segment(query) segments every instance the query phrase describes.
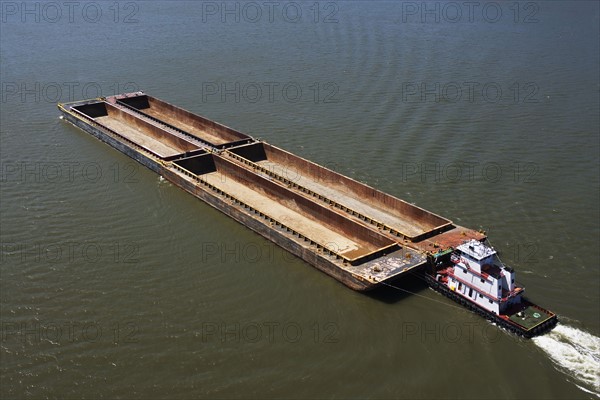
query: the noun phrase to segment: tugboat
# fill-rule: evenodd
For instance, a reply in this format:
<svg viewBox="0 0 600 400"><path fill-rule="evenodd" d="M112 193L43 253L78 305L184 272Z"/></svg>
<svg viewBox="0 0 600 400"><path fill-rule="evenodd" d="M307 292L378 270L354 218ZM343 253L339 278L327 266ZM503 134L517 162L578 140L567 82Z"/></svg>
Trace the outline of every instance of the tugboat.
<svg viewBox="0 0 600 400"><path fill-rule="evenodd" d="M515 271L501 262L495 249L487 244L477 240L471 239L454 248L439 252L430 256L431 270L425 274L427 281L432 288L490 320L511 332L529 338L540 335L552 329L557 323L557 317L554 313L532 303L523 296L525 288L515 283Z"/></svg>

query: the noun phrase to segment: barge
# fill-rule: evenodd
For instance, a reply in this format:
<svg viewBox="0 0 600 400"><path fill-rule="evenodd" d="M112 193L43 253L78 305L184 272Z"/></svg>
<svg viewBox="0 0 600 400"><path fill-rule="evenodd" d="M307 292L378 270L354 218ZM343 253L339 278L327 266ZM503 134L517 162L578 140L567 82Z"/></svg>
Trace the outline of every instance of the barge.
<svg viewBox="0 0 600 400"><path fill-rule="evenodd" d="M114 96L57 104L66 120L134 159L186 191L268 239L354 290L365 291L387 284L412 271L422 273L433 288L462 303L472 305L484 316L517 333L529 337L550 329L556 322L556 315L546 310L538 324L518 323L521 315L543 315L531 310L535 307L520 296L512 295L502 308L482 307L476 300L456 291L455 277L461 265L451 263L468 242L471 247L486 240L484 233L459 226L449 220L265 142L141 92L134 92ZM495 304L500 304L504 291L496 292Z"/></svg>

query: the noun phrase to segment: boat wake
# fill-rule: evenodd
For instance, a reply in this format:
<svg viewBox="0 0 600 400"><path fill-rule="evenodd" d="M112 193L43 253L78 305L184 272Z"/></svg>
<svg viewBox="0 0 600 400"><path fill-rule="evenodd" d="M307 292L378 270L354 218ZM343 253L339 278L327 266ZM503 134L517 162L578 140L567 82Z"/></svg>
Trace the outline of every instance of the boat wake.
<svg viewBox="0 0 600 400"><path fill-rule="evenodd" d="M559 324L550 333L532 339L535 344L548 354L557 367L575 380L575 384L581 389L600 398L600 338L576 328Z"/></svg>

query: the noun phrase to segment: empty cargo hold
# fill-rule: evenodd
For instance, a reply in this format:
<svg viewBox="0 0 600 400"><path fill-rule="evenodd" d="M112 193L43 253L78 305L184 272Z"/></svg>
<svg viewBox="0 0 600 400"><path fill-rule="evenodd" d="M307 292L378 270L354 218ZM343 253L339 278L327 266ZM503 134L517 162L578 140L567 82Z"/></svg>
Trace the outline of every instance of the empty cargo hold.
<svg viewBox="0 0 600 400"><path fill-rule="evenodd" d="M74 107L74 109L91 118L97 123L115 132L145 149L163 158L195 150L200 148L200 146L175 135L151 123L138 118L134 115L105 102L98 102L82 106Z"/></svg>
<svg viewBox="0 0 600 400"><path fill-rule="evenodd" d="M229 146L246 143L253 140L251 137L235 130L190 112L148 95L139 95L130 97L121 97L115 98L117 103L124 105L145 115L159 120L183 131L204 141L215 147Z"/></svg>
<svg viewBox="0 0 600 400"><path fill-rule="evenodd" d="M414 241L423 239L433 234L452 228L451 221L352 179L264 142L260 142L229 149L228 152L250 161L240 163L252 168L254 164L284 179L288 182L306 189L315 197L338 203L355 215L373 220L376 226L378 222Z"/></svg>
<svg viewBox="0 0 600 400"><path fill-rule="evenodd" d="M380 255L400 248L394 241L309 198L300 195L268 179L216 155L207 154L175 161L177 165L196 175L217 189L229 195L279 223L340 256L345 260L354 264L364 261L375 255Z"/></svg>

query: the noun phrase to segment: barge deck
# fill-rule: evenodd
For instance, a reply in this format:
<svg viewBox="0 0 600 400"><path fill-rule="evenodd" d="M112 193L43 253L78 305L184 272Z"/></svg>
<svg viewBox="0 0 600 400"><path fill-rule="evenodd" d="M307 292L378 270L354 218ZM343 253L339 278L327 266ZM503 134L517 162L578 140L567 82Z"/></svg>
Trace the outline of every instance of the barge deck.
<svg viewBox="0 0 600 400"><path fill-rule="evenodd" d="M453 225L447 220L322 167L230 128L184 110L140 92L58 105L67 120L133 158L183 189L355 290L370 290L411 270L423 267L428 263L424 253L405 244L409 239L441 229L453 229ZM274 168L264 167L269 160L275 162L282 170L299 172L300 182L293 182ZM358 198L367 195L373 199L369 205L359 204ZM401 205L393 213L390 205ZM338 183L325 185L323 179ZM414 212L414 225L409 222Z"/></svg>
<svg viewBox="0 0 600 400"><path fill-rule="evenodd" d="M449 220L324 167L245 134L140 92L60 104L59 108L67 120L143 164L185 190L355 290L370 290L407 272L427 266L427 254L456 246L468 239L485 240L482 233L455 225Z"/></svg>

